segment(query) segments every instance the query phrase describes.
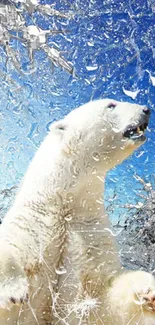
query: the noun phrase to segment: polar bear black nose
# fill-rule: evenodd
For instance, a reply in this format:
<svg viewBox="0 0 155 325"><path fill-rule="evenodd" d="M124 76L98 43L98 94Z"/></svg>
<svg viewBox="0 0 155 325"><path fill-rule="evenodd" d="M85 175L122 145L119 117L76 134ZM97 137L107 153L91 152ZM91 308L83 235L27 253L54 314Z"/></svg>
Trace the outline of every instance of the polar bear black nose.
<svg viewBox="0 0 155 325"><path fill-rule="evenodd" d="M149 108L147 107L145 107L144 106L143 111L146 115L150 115L151 112Z"/></svg>

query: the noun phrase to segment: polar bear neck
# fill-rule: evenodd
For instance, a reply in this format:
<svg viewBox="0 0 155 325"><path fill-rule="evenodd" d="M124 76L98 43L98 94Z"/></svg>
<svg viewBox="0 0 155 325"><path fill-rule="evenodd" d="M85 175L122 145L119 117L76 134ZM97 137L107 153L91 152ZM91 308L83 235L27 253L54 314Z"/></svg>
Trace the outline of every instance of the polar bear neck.
<svg viewBox="0 0 155 325"><path fill-rule="evenodd" d="M62 211L67 211L74 210L76 215L76 206L81 206L81 208L91 210L98 210L101 203L96 203L102 201L106 171L109 169L107 163L102 173L98 167L99 162L92 159L92 163L86 160L80 160L76 154L74 157L66 157L63 148L61 150L59 139L53 135L53 138L51 150L49 150L51 139L51 135L48 135L39 149L34 158L23 181L20 191L16 198L15 206L22 205L36 206L36 210L46 205L46 207L55 206ZM64 207L66 204L66 210ZM58 211L58 212L60 216L60 211ZM74 200L71 199L72 196Z"/></svg>
<svg viewBox="0 0 155 325"><path fill-rule="evenodd" d="M35 215L39 213L39 217L45 219L43 215L49 215L49 224L50 222L50 216L58 217L60 220L60 216L64 218L72 213L72 217L79 221L97 218L100 210L103 205L103 199L104 181L106 172L97 172L97 168L89 164L85 167L86 159L82 164L76 155L70 159L66 155L60 147L60 140L57 135L52 135L52 142L50 133L45 139L33 159L25 176L19 192L16 197L13 207L8 213L13 216L19 212L20 216L26 214L27 220L30 219L35 222ZM11 220L10 216L7 220Z"/></svg>

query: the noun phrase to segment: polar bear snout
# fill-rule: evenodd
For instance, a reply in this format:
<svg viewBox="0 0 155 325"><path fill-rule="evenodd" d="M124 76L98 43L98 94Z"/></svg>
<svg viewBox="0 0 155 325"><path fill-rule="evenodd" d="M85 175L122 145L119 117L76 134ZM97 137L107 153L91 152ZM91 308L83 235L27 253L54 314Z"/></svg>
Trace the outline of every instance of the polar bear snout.
<svg viewBox="0 0 155 325"><path fill-rule="evenodd" d="M135 141L139 140L141 141L145 141L146 138L144 134L148 126L150 114L150 109L146 107L147 108L144 108L138 122L137 122L133 124L129 124L125 129L123 133L123 135L126 139L127 138L131 139Z"/></svg>

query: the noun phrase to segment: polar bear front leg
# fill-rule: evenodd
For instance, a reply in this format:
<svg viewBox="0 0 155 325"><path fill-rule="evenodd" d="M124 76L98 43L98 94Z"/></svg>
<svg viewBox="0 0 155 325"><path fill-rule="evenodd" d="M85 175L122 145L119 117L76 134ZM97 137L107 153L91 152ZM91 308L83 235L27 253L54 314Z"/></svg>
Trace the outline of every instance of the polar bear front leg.
<svg viewBox="0 0 155 325"><path fill-rule="evenodd" d="M0 250L0 308L10 309L13 305L18 304L16 305L22 304L28 300L28 284L26 276L24 272L20 266L17 262L15 258L12 254L10 250L10 247L4 248L5 244L1 243Z"/></svg>
<svg viewBox="0 0 155 325"><path fill-rule="evenodd" d="M107 296L108 307L110 319L116 320L115 324L124 325L155 325L155 280L153 276L149 273L142 271L133 271L124 273L115 278L110 289L109 290Z"/></svg>

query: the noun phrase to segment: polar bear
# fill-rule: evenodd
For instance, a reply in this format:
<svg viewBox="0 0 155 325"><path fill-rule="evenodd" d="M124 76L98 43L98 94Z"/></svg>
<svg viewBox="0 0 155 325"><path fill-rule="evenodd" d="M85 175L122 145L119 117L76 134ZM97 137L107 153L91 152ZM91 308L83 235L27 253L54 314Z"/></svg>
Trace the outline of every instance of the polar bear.
<svg viewBox="0 0 155 325"><path fill-rule="evenodd" d="M155 325L155 280L151 274L141 271L124 271L120 265L119 254L103 204L103 194L104 182L107 171L120 163L145 141L144 132L148 124L150 112L148 108L134 104L120 102L110 99L103 99L86 104L74 110L63 119L53 124L50 131L37 152L29 167L13 205L6 215L0 228L0 325L21 325L25 324L40 325L96 325L110 325L114 322L118 325Z"/></svg>

